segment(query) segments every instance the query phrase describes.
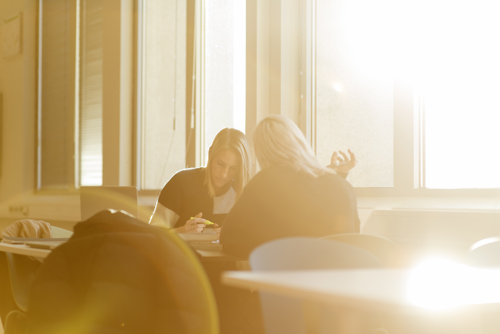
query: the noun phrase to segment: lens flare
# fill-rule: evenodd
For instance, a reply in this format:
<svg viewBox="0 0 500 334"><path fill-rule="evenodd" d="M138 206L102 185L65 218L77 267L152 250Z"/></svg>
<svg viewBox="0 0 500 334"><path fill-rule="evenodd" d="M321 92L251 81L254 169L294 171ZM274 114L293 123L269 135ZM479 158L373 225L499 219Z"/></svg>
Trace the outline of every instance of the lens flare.
<svg viewBox="0 0 500 334"><path fill-rule="evenodd" d="M443 258L433 258L424 261L415 267L411 272L407 291L410 302L415 305L429 310L438 311L443 311L467 305L493 303L498 301L500 297L500 293L497 288L500 277L500 269L485 269L475 268Z"/></svg>

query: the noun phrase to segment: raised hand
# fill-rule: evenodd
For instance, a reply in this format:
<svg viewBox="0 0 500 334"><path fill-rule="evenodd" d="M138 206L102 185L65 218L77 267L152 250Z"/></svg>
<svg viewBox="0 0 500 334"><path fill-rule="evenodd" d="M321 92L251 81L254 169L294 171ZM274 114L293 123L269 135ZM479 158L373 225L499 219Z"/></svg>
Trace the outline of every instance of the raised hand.
<svg viewBox="0 0 500 334"><path fill-rule="evenodd" d="M334 151L331 157L331 162L328 167L333 169L338 172L347 174L350 170L356 166L357 162L356 158L353 152L349 148L348 151L349 155L341 150L339 151Z"/></svg>

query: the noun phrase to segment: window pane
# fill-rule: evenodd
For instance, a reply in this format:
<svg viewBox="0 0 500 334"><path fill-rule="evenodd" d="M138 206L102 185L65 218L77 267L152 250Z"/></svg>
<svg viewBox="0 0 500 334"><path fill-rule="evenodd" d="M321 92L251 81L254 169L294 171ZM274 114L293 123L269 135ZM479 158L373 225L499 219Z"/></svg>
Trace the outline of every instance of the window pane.
<svg viewBox="0 0 500 334"><path fill-rule="evenodd" d="M80 113L80 184L84 186L98 185L102 185L103 162L102 151L103 140L102 135L103 130L102 125L102 102L103 80L102 74L103 60L103 0L87 0L82 2L81 19L82 24L81 35L81 53L80 92L81 96Z"/></svg>
<svg viewBox="0 0 500 334"><path fill-rule="evenodd" d="M361 0L317 0L317 67L316 71L317 85L317 114L316 124L317 156L324 165L329 164L333 150L353 150L359 162L357 166L350 174L349 181L356 187L393 187L393 108L392 29L391 19L387 13L392 13L389 9L389 4L383 1Z"/></svg>
<svg viewBox="0 0 500 334"><path fill-rule="evenodd" d="M142 97L143 101L142 112L142 147L141 151L142 171L142 189L160 189L171 176L180 169L185 168L186 127L185 123L186 89L186 2L179 0L149 0L144 2L143 26L144 30L143 39L143 76Z"/></svg>
<svg viewBox="0 0 500 334"><path fill-rule="evenodd" d="M244 132L245 128L245 110L246 56L246 0L229 1L225 0L207 0L205 4L205 78L204 88L205 92L205 126L204 130L205 136L205 160L207 157L209 148L215 135L222 129L226 127L236 128Z"/></svg>
<svg viewBox="0 0 500 334"><path fill-rule="evenodd" d="M428 11L422 10L421 14L427 26L419 28L420 53L422 81L425 100L425 187L430 188L500 188L500 157L497 153L500 136L498 129L500 122L500 100L497 95L500 90L500 48L498 44L500 25L498 18L498 1L487 0L458 2L445 0L423 2ZM446 26L441 20L446 15Z"/></svg>

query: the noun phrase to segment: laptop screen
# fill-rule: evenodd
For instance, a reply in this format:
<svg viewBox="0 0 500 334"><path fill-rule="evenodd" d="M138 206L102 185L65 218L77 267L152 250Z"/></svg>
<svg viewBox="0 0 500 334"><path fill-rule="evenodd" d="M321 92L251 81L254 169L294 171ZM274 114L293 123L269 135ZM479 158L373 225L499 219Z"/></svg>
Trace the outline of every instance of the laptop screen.
<svg viewBox="0 0 500 334"><path fill-rule="evenodd" d="M137 201L138 197L136 188L132 186L82 186L80 189L80 198L81 220L86 220L95 214L100 211L109 209L126 211L136 217L138 214L138 205Z"/></svg>

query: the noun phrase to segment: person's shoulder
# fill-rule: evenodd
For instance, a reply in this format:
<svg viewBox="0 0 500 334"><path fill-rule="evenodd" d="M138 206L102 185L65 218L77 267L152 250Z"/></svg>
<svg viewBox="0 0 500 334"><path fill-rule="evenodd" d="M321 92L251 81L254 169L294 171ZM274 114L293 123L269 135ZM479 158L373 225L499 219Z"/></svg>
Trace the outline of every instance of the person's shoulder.
<svg viewBox="0 0 500 334"><path fill-rule="evenodd" d="M337 186L335 187L346 188L352 188L352 186L345 178L340 175L336 173L326 173L319 177L321 183Z"/></svg>
<svg viewBox="0 0 500 334"><path fill-rule="evenodd" d="M196 168L189 168L183 169L177 172L172 176L170 180L183 180L204 177L205 170L206 169L202 167L198 167Z"/></svg>
<svg viewBox="0 0 500 334"><path fill-rule="evenodd" d="M204 179L205 168L201 167L197 168L189 168L183 169L175 173L165 184L163 188L170 187L187 183L199 183L199 181Z"/></svg>
<svg viewBox="0 0 500 334"><path fill-rule="evenodd" d="M205 168L203 167L196 167L194 168L186 168L181 170L174 174L174 176L183 177L187 177L195 175L199 175L204 174L205 170Z"/></svg>

